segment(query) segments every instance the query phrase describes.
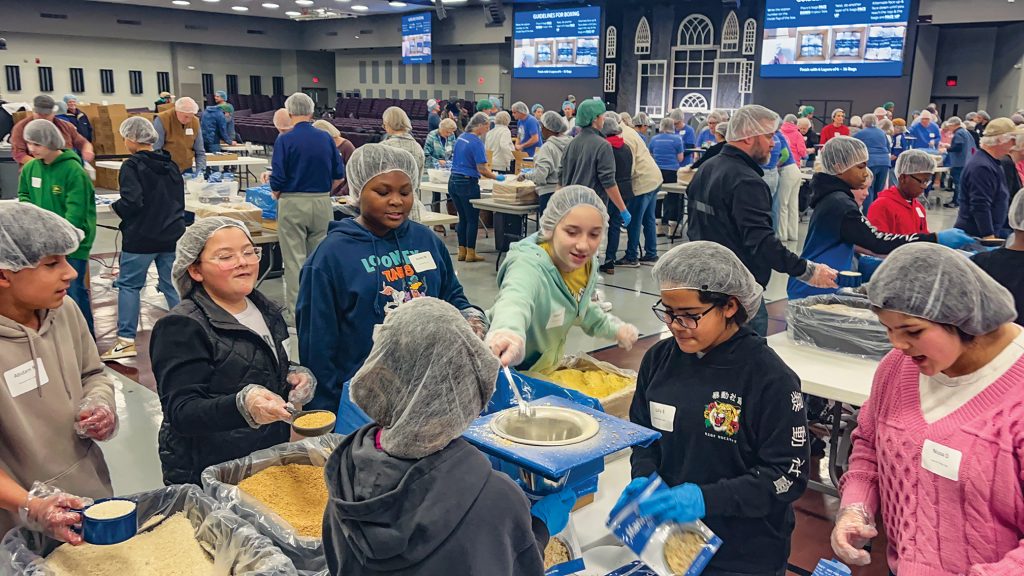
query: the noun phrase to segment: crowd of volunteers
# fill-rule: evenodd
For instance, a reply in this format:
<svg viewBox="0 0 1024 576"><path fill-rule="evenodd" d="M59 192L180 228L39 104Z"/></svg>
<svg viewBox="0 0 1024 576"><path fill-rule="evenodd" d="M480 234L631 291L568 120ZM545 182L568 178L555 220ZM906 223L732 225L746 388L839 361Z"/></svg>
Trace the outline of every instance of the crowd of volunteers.
<svg viewBox="0 0 1024 576"><path fill-rule="evenodd" d="M427 102L430 131L421 147L405 110L389 107L381 117L386 139L355 148L329 121L314 121L313 99L294 93L273 118L279 132L266 180L276 198L286 297L279 303L257 289L262 250L243 223L223 216L186 221L183 173L205 169L205 154L237 141L226 93L203 110L191 99L162 95L156 120L130 116L119 128L130 154L119 173L120 197L111 207L122 222L116 345L99 354L86 279L96 228L95 190L83 163L93 161L89 120L69 94L63 116L49 96L36 97L32 115L13 128L12 143L21 171L17 202L0 202L0 523L0 533L20 525L77 546L82 503L112 495L110 475L99 447L119 430L113 382L102 362L135 356L142 290L152 263L170 311L155 323L148 346L163 416L157 449L165 484L198 484L204 468L289 441L292 412L299 407L332 411L351 400L371 421L340 441L324 468L330 497L323 521L324 554L331 574L448 574L541 575L545 545L567 525L577 495L569 488L533 502L461 435L489 404L502 366L536 372L557 368L573 328L630 351L641 336L637 327L610 313L595 296L601 277L649 263L659 293L647 304L669 334L644 352L628 419L662 434L652 445L632 450L631 477L615 509L639 495L656 472L671 488L639 502L640 512L660 522L704 522L724 543L703 573L708 576L783 576L796 522L794 503L804 494L813 465L807 407L798 375L769 347L765 292L773 271L787 275L790 299L837 292L840 272L870 275L865 294L894 348L878 365L869 399L860 410L831 540L836 557L853 566L871 562L865 545L885 530L888 570L896 576L1006 576L1024 573L1024 340L1019 315L1024 309L1024 123L979 112L942 121L933 105L903 120L890 102L861 117L839 108L823 120L808 105L784 117L758 104L694 117L676 108L655 124L647 114L614 113L599 99L566 98L560 111L516 101L507 112L485 99L468 118L434 100ZM486 310L466 294L458 271L476 262L481 179L535 183L539 197L538 231L512 244L496 275L496 301ZM420 223L419 189L430 168L450 169L448 192L458 214L455 256L435 230ZM924 200L948 177L957 226L930 232ZM357 216L333 221L331 195L346 195ZM801 189L807 187L811 217L798 254ZM657 237L679 229L686 240L660 255ZM658 194L682 176L687 193ZM963 251L993 238L1006 240L999 248ZM297 339L297 359L285 343Z"/></svg>

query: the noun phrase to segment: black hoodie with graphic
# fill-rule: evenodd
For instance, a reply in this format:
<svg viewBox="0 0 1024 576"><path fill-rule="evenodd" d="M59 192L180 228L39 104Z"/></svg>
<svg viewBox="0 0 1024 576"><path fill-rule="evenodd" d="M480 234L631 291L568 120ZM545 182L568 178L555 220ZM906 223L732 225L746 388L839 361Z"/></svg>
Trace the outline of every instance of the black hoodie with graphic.
<svg viewBox="0 0 1024 576"><path fill-rule="evenodd" d="M169 152L162 151L140 151L124 161L119 174L120 199L112 204L111 208L121 218L120 229L123 235L122 248L124 252L141 254L174 253L177 241L185 231L184 208L184 183L177 165L172 161Z"/></svg>
<svg viewBox="0 0 1024 576"><path fill-rule="evenodd" d="M540 576L544 573L543 552L549 538L545 525L530 514L530 505L522 490L506 476L493 470L486 457L460 437L440 451L418 460L394 458L375 446L377 424L370 424L349 435L326 462L325 476L330 496L323 520L323 544L330 574L340 576L450 576L455 574L477 576Z"/></svg>

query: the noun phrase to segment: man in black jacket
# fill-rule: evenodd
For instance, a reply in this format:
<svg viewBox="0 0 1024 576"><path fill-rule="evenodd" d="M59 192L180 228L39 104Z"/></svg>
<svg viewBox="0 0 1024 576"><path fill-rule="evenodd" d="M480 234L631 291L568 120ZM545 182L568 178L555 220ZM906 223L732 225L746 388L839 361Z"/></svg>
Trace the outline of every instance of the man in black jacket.
<svg viewBox="0 0 1024 576"><path fill-rule="evenodd" d="M119 173L120 198L110 207L122 219L119 227L123 235L120 269L115 285L118 289L118 313L117 340L114 346L100 357L103 361L110 361L137 356L135 341L140 312L140 292L145 285L150 265L155 261L158 273L158 289L164 294L169 311L181 301L171 281L171 270L175 255L175 245L185 230L184 209L184 183L179 170L167 150L153 151L153 145L157 139L157 133L151 122L143 116L129 117L120 125L120 131L132 156L124 162Z"/></svg>
<svg viewBox="0 0 1024 576"><path fill-rule="evenodd" d="M691 207L688 223L688 235L691 240L708 240L724 245L736 254L762 287L767 287L773 269L817 287L835 287L836 271L828 266L810 262L791 252L776 238L771 213L772 198L759 165L768 163L774 142L773 137L780 124L780 116L762 106L750 105L739 109L730 120L726 138L728 143L720 154L706 162L697 173L687 189ZM763 303L749 325L761 336L767 336L767 313Z"/></svg>

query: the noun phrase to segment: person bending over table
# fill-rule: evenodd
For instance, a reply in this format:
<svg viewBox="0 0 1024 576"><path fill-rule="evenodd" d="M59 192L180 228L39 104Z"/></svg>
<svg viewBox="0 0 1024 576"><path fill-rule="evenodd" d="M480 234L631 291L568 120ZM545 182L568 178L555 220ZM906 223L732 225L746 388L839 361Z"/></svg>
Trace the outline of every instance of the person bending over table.
<svg viewBox="0 0 1024 576"><path fill-rule="evenodd" d="M1020 574L1024 552L1024 498L1021 491L1020 463L1024 457L1024 434L1019 425L1024 417L1024 331L1012 321L1016 316L1012 295L986 273L954 250L932 244L913 244L896 249L879 268L868 287L868 297L894 348L879 364L869 397L860 410L857 427L853 432L849 468L840 481L841 503L832 535L832 550L849 566L869 565L871 556L862 547L878 534L876 520L884 523L888 540L887 561L890 573L902 576L986 576Z"/></svg>
<svg viewBox="0 0 1024 576"><path fill-rule="evenodd" d="M606 206L592 189L574 184L555 191L539 223L539 232L513 244L499 271L497 279L499 290L494 306L486 313L492 325L485 342L504 365L523 370L540 371L557 366L562 357L567 336L572 327L578 325L590 336L612 339L628 351L638 338L637 328L604 311L591 298L597 284L598 268L595 256L607 231L608 215Z"/></svg>
<svg viewBox="0 0 1024 576"><path fill-rule="evenodd" d="M611 514L613 518L623 503L641 492L655 471L672 489L639 502L640 512L657 520L687 523L700 519L724 541L702 574L706 576L783 576L786 572L791 536L795 523L793 504L805 491L809 469L809 434L799 378L746 323L759 311L763 289L734 253L720 244L697 240L669 250L652 270L662 297L652 309L674 336L657 343L644 355L630 412L630 421L660 431L663 436L647 448L634 448L631 458L631 480Z"/></svg>

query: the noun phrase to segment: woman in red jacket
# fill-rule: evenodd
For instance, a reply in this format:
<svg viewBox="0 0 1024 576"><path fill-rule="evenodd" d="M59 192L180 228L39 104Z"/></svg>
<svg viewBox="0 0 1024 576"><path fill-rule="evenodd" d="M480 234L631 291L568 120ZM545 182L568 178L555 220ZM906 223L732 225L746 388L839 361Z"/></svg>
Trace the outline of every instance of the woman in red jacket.
<svg viewBox="0 0 1024 576"><path fill-rule="evenodd" d="M839 135L846 136L850 136L850 130L848 126L844 125L845 117L844 109L838 108L832 112L832 124L825 126L821 132L819 144L824 145L832 138Z"/></svg>
<svg viewBox="0 0 1024 576"><path fill-rule="evenodd" d="M922 150L909 150L898 156L894 170L898 184L880 192L875 202L871 204L867 216L870 223L881 232L903 235L916 234L925 234L929 232L925 208L918 198L922 195L932 179L935 168L935 163L931 155Z"/></svg>

